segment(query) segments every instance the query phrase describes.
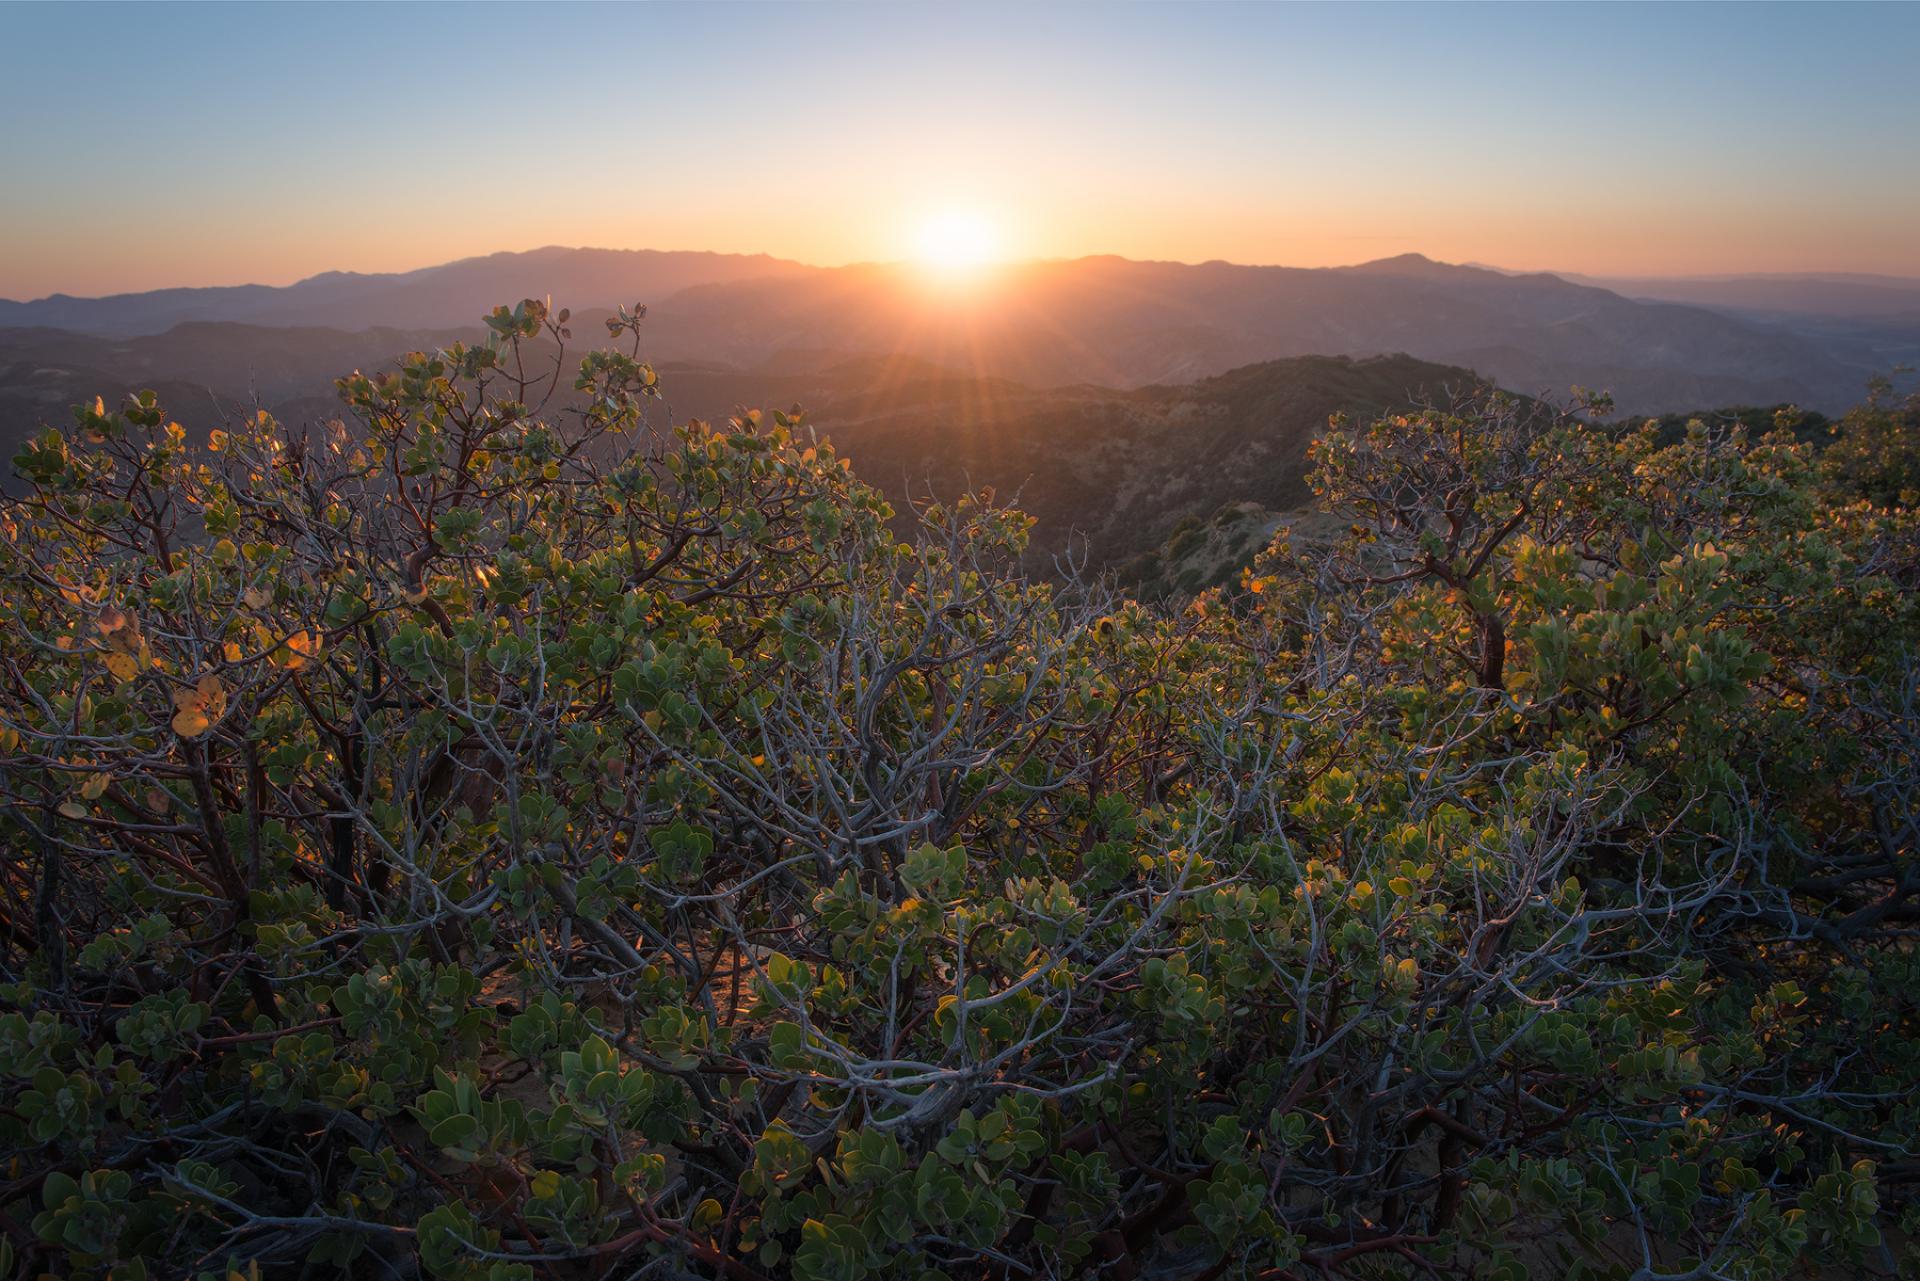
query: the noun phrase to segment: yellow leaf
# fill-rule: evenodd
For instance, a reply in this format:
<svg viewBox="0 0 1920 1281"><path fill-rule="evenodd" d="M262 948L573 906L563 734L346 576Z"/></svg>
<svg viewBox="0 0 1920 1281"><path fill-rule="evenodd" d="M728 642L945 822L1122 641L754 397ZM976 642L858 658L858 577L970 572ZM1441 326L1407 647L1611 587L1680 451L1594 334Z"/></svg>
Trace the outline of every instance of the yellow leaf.
<svg viewBox="0 0 1920 1281"><path fill-rule="evenodd" d="M137 616L131 611L109 604L102 606L95 618L95 627L100 632L103 642L110 650L133 655L141 649L143 641Z"/></svg>
<svg viewBox="0 0 1920 1281"><path fill-rule="evenodd" d="M236 663L242 660L244 652L242 646L236 641L227 641L224 645L224 654L227 661L231 663Z"/></svg>
<svg viewBox="0 0 1920 1281"><path fill-rule="evenodd" d="M196 686L200 706L210 720L217 721L224 714L227 698L224 684L218 675L209 674L200 678Z"/></svg>
<svg viewBox="0 0 1920 1281"><path fill-rule="evenodd" d="M130 654L121 652L109 652L105 657L105 666L116 679L123 682L133 679L138 673L140 665L136 657Z"/></svg>
<svg viewBox="0 0 1920 1281"><path fill-rule="evenodd" d="M99 772L89 776L79 789L79 794L84 798L90 800L96 799L105 791L111 780L111 776L105 772Z"/></svg>
<svg viewBox="0 0 1920 1281"><path fill-rule="evenodd" d="M175 732L183 737L192 738L204 733L224 715L227 699L225 686L217 675L209 674L200 678L192 690L176 690L173 695L176 711L171 723Z"/></svg>
<svg viewBox="0 0 1920 1281"><path fill-rule="evenodd" d="M308 665L318 654L320 643L319 637L303 629L289 637L286 644L287 654L281 661L281 666L292 671L297 671Z"/></svg>

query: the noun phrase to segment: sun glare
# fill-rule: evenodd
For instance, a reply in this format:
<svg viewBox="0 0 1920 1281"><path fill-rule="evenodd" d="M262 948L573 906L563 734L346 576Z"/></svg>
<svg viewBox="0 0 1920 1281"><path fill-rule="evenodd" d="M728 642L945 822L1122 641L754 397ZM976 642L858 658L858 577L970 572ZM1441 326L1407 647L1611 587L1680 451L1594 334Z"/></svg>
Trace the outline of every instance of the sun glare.
<svg viewBox="0 0 1920 1281"><path fill-rule="evenodd" d="M926 265L943 273L964 273L996 260L1000 249L995 227L983 217L968 211L950 211L932 217L922 225L916 241L919 258Z"/></svg>

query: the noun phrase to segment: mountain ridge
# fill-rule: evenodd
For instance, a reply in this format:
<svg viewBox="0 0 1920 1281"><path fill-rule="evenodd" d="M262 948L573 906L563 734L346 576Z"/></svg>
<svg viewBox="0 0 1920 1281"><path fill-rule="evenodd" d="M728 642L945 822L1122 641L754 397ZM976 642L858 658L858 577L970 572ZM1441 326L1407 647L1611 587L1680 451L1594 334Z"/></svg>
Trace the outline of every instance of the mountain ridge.
<svg viewBox="0 0 1920 1281"><path fill-rule="evenodd" d="M661 296L700 282L821 269L763 254L733 255L712 252L548 246L536 249L471 256L400 272L325 271L285 285L185 286L88 298L60 293L29 301L0 299L0 328L46 325L104 336L130 337L162 332L178 323L196 320L226 320L279 327L351 324L376 308L390 308L379 323L404 327L450 327L474 324L487 307L529 296L572 296L589 289L606 288L603 305Z"/></svg>
<svg viewBox="0 0 1920 1281"><path fill-rule="evenodd" d="M549 296L583 318L598 308L646 302L649 352L657 358L757 367L785 351L829 349L851 355L909 355L978 375L1044 386L1084 383L1123 388L1200 379L1258 361L1314 354L1362 356L1401 351L1439 363L1469 366L1517 390L1565 397L1575 384L1614 393L1624 411L1661 413L1708 404L1791 401L1830 410L1854 400L1884 350L1854 334L1804 333L1670 300L1639 300L1550 273L1511 274L1406 254L1340 267L1148 262L1107 255L1003 263L962 281L941 280L914 263L866 263L821 268L765 255L548 247L476 256L400 273L322 272L290 286L228 286L0 305L0 332L42 325L123 340L160 335L182 323L229 322L266 326L469 330L494 303Z"/></svg>

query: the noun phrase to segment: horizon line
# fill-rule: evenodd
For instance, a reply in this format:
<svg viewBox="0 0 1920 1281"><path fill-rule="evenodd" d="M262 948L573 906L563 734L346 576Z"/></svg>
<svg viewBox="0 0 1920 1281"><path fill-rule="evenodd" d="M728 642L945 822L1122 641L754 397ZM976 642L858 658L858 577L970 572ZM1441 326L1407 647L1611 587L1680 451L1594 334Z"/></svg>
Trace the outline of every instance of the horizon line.
<svg viewBox="0 0 1920 1281"><path fill-rule="evenodd" d="M1581 272L1563 268L1520 268L1475 261L1448 262L1416 250L1346 263L1312 266L1279 263L1240 262L1218 257L1196 261L1170 258L1133 258L1112 252L1092 252L1075 255L1007 257L982 264L983 270L1036 265L1062 264L1104 259L1146 265L1201 267L1220 265L1256 270L1345 271L1412 258L1430 264L1516 277L1550 276L1575 285L1591 282L1642 282L1647 283L1724 282L1740 280L1842 280L1895 282L1920 287L1920 275L1816 269L1784 271L1712 272L1658 274ZM28 299L0 296L0 304L26 306L58 300L96 301L188 290L288 289L327 277L399 278L491 259L523 257L547 252L641 254L768 260L775 264L821 272L915 266L912 258L854 260L833 265L780 256L767 251L744 251L579 244L571 245L555 242L524 249L504 249L458 257L393 271L366 271L349 268L328 268L277 285L257 280L228 284L175 284L97 294L79 294L60 290Z"/></svg>

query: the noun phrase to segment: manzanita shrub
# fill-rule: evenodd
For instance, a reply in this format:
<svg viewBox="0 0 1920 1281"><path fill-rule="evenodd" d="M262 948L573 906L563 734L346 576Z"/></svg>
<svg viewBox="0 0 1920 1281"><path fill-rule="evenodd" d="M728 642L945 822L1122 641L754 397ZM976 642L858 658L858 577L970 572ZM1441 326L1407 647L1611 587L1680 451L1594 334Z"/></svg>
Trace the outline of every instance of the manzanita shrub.
<svg viewBox="0 0 1920 1281"><path fill-rule="evenodd" d="M617 344L562 372L568 317L531 301L488 318L492 337L340 380L341 419L302 429L259 416L209 433L173 423L151 395L89 407L23 449L0 543L0 1258L21 1276L587 1278L1721 1278L1888 1274L1915 1266L1920 1000L1920 522L1864 456L1697 426L1674 444L1492 395L1362 426L1336 422L1314 453L1316 488L1348 533L1274 542L1237 590L1162 611L1026 572L1028 521L975 496L898 515L795 415L656 424L637 308L608 322ZM1886 435L1914 424L1884 404L1859 421Z"/></svg>

